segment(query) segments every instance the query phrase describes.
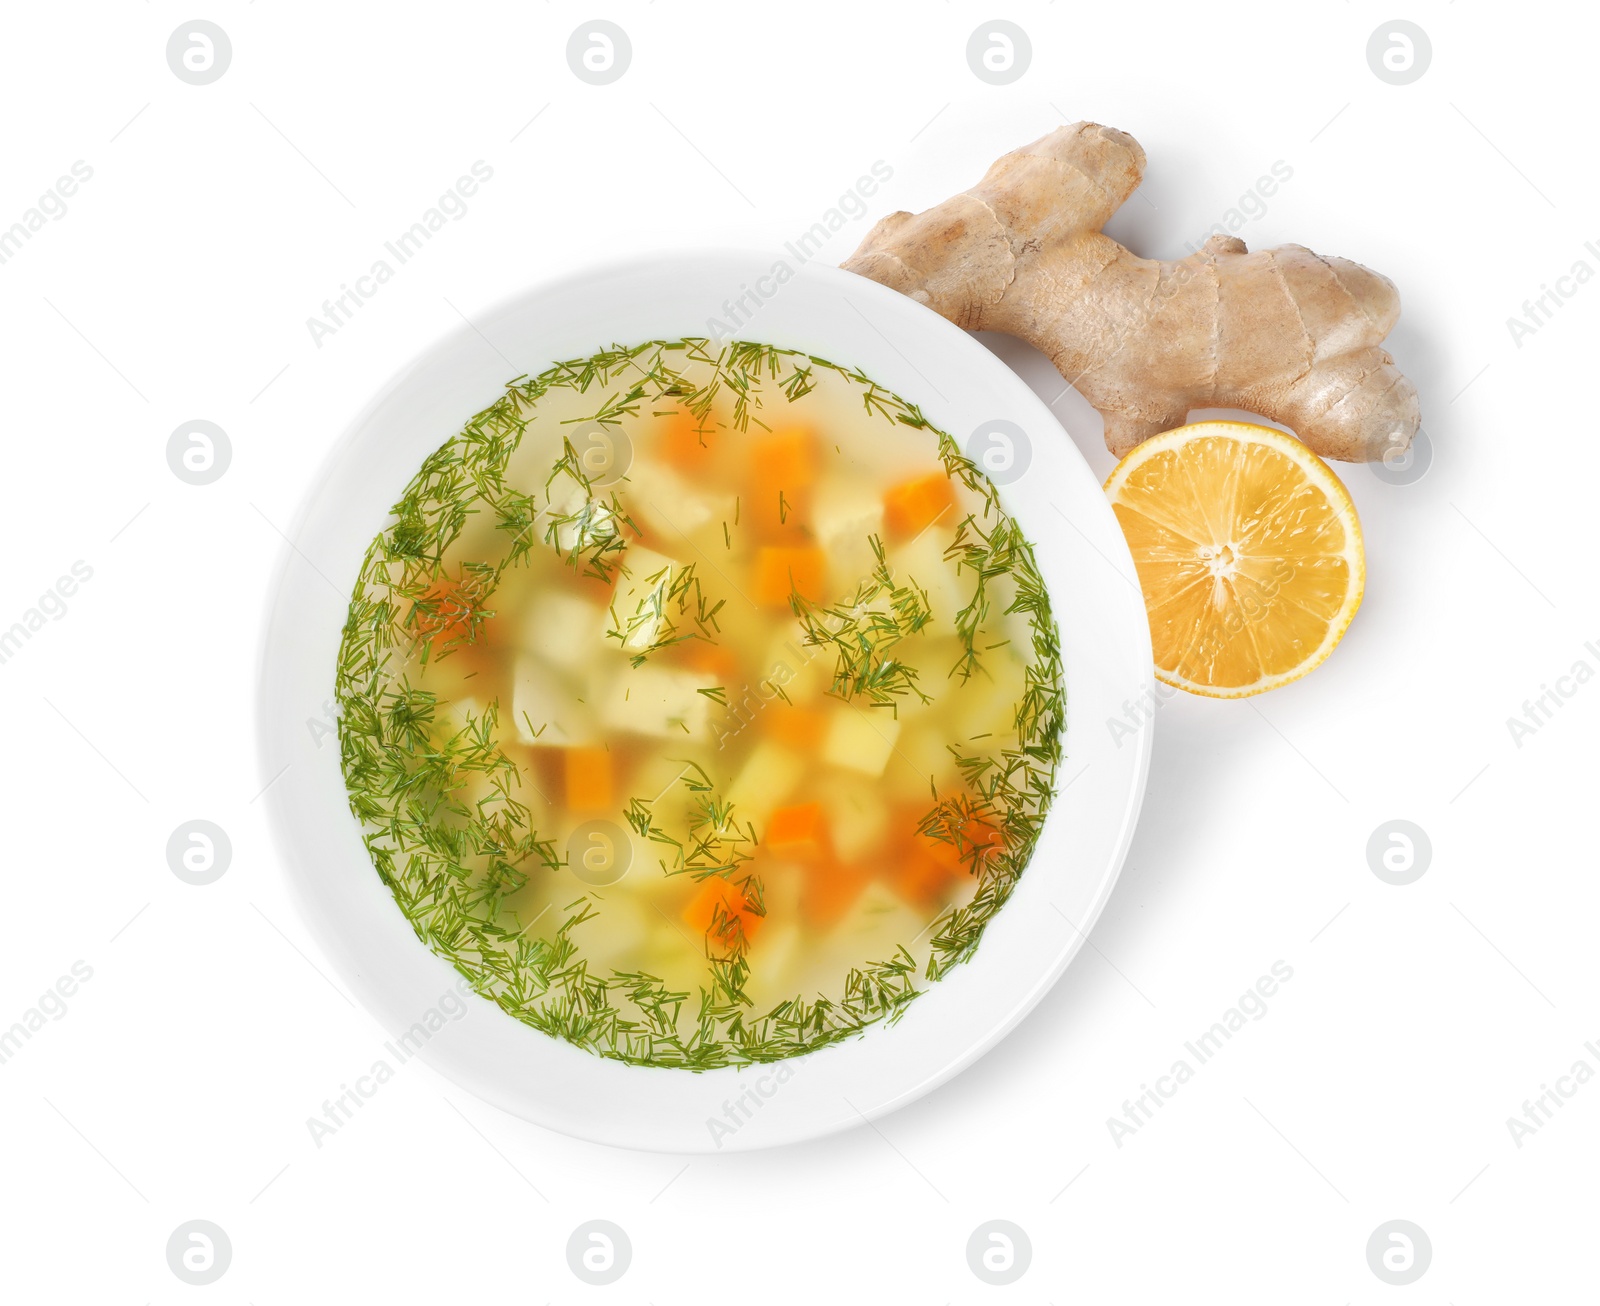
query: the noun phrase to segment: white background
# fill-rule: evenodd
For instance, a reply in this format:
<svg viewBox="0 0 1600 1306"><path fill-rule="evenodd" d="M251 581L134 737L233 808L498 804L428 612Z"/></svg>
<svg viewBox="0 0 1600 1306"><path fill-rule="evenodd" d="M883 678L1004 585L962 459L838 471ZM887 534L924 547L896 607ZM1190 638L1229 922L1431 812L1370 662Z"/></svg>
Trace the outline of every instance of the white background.
<svg viewBox="0 0 1600 1306"><path fill-rule="evenodd" d="M1591 520L1597 460L1589 396L1600 289L1587 284L1519 348L1506 321L1580 259L1600 271L1589 61L1598 28L1575 8L1418 3L1403 13L1432 37L1433 65L1408 87L1381 82L1364 52L1388 5L730 4L345 5L153 4L10 7L0 48L1 229L82 159L94 176L0 271L0 411L6 457L0 627L15 621L78 559L94 576L0 671L9 846L0 1026L9 1025L80 958L94 976L1 1070L0 1292L13 1301L530 1301L878 1300L1476 1302L1592 1300L1600 1083L1585 1084L1519 1148L1505 1123L1598 1041L1592 682L1518 747L1505 721L1580 660L1600 670ZM922 208L972 184L993 157L1081 117L1130 130L1150 155L1148 179L1110 229L1145 255L1178 256L1281 159L1294 176L1239 233L1253 246L1292 241L1367 263L1399 282L1406 311L1390 347L1419 387L1435 463L1411 486L1344 465L1370 551L1366 604L1334 658L1307 680L1247 703L1178 698L1159 709L1150 787L1132 856L1091 944L1033 1016L975 1069L878 1126L785 1152L691 1160L578 1144L494 1112L413 1062L319 1150L304 1123L377 1057L386 1033L338 991L290 908L262 818L250 720L259 622L280 536L337 432L400 362L510 290L594 261L670 248L733 244L778 250L881 158L894 178L822 257L842 260L884 211ZM494 178L345 328L316 347L305 322L479 159ZM1119 1149L1105 1124L1278 959L1294 970L1269 1007ZM591 1216L621 1224L634 1244L631 1270L609 1289L583 1285L566 1268L566 1237ZM613 86L583 85L565 64L567 35L596 15L626 28L634 62ZM194 816L222 824L235 852L220 882L192 888L167 870L167 835ZM226 1229L234 1261L214 1287L184 1286L166 1267L167 1236L192 1217ZM1013 1287L986 1287L966 1267L967 1235L993 1217L1028 1231L1033 1264ZM1015 85L986 86L966 66L968 35L1002 15L1031 34L1033 65ZM227 29L234 60L214 85L185 85L166 66L167 35L198 15ZM167 469L167 435L192 417L220 423L233 442L227 475L194 488ZM1428 1231L1433 1264L1412 1287L1385 1286L1367 1267L1368 1234L1397 1217ZM1432 866L1410 887L1385 885L1367 867L1368 835L1398 816L1432 836ZM1097 473L1110 470L1097 416L1071 393L1055 409ZM1049 401L1062 385L1036 354L996 342Z"/></svg>

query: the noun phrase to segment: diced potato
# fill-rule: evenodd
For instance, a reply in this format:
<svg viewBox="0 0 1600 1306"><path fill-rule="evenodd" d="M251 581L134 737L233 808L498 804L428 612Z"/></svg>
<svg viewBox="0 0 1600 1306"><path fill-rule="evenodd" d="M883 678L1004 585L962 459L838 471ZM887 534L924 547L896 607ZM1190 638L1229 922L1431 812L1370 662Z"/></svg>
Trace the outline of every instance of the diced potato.
<svg viewBox="0 0 1600 1306"><path fill-rule="evenodd" d="M905 729L896 746L896 758L902 761L915 772L915 780L906 783L915 785L915 791L924 794L928 792L930 780L942 788L957 779L956 762L946 746L948 741L944 730L921 723L912 723Z"/></svg>
<svg viewBox="0 0 1600 1306"><path fill-rule="evenodd" d="M463 770L456 775L460 786L451 793L452 800L463 808L485 814L499 810L503 803L501 792L496 789L494 776L479 770ZM515 793L515 786L508 786Z"/></svg>
<svg viewBox="0 0 1600 1306"><path fill-rule="evenodd" d="M557 855L564 858L567 870L576 880L575 894L586 886L608 895L624 890L631 891L635 882L657 870L649 860L649 850L645 842L630 827L619 821L592 821L593 814L571 809L561 813L554 840Z"/></svg>
<svg viewBox="0 0 1600 1306"><path fill-rule="evenodd" d="M628 969L637 965L639 951L661 923L656 913L646 904L626 892L614 888L590 889L577 881L578 888L587 889L594 901L596 916L578 927L573 937L579 942L582 955L592 974L604 976L614 968Z"/></svg>
<svg viewBox="0 0 1600 1306"><path fill-rule="evenodd" d="M548 508L541 514L537 525L542 540L551 523L558 521L557 542L564 553L587 547L598 541L610 538L616 534L617 525L608 501L609 495L597 487L592 491L570 473L564 471L553 477L548 490Z"/></svg>
<svg viewBox="0 0 1600 1306"><path fill-rule="evenodd" d="M1015 730L1016 709L1026 688L1026 668L1008 645L980 654L980 670L975 673L959 699L952 706L954 733L963 740L1009 734Z"/></svg>
<svg viewBox="0 0 1600 1306"><path fill-rule="evenodd" d="M636 667L624 666L599 693L597 706L602 723L609 729L658 737L699 740L707 737L712 701L699 690L714 687L715 681L695 672L646 664Z"/></svg>
<svg viewBox="0 0 1600 1306"><path fill-rule="evenodd" d="M935 631L954 633L956 613L972 600L977 578L964 568L958 578L954 563L944 560L944 550L953 542L954 532L940 523L928 529L908 543L889 550L886 558L897 584L913 582L927 593Z"/></svg>
<svg viewBox="0 0 1600 1306"><path fill-rule="evenodd" d="M466 695L455 698L446 704L441 704L447 729L452 735L470 724L481 721L485 710L476 697Z"/></svg>
<svg viewBox="0 0 1600 1306"><path fill-rule="evenodd" d="M791 921L762 932L758 941L753 944L750 952L751 976L746 992L759 1006L794 995L791 977L795 963L801 954L802 931L798 924Z"/></svg>
<svg viewBox="0 0 1600 1306"><path fill-rule="evenodd" d="M807 645L798 622L786 622L771 641L760 665L761 683L758 687L763 696L781 703L785 700L797 706L808 703L823 693L831 681L835 656L830 648ZM774 685L783 690L781 695L775 694Z"/></svg>
<svg viewBox="0 0 1600 1306"><path fill-rule="evenodd" d="M592 709L575 695L571 686L558 672L528 654L520 654L516 660L513 676L512 715L518 740L527 746L568 748L599 743L599 737Z"/></svg>
<svg viewBox="0 0 1600 1306"><path fill-rule="evenodd" d="M539 588L531 595L519 633L519 647L552 665L568 670L578 670L586 664L603 644L606 613L602 607L579 596L553 587Z"/></svg>
<svg viewBox="0 0 1600 1306"><path fill-rule="evenodd" d="M832 711L822 750L823 760L829 764L870 776L881 776L894 750L901 728L901 723L886 710L845 706Z"/></svg>
<svg viewBox="0 0 1600 1306"><path fill-rule="evenodd" d="M1001 622L1002 638L1009 640L1019 657L1027 656L1033 648L1034 632L1031 614L1025 611L1017 611L1004 614Z"/></svg>
<svg viewBox="0 0 1600 1306"><path fill-rule="evenodd" d="M882 882L871 883L836 928L834 937L840 941L871 937L885 939L884 953L886 957L895 943L905 943L921 932L927 923L925 917Z"/></svg>
<svg viewBox="0 0 1600 1306"><path fill-rule="evenodd" d="M688 769L680 749L669 744L663 746L662 751L654 753L636 766L631 772L626 797L638 797L648 803L656 801L669 793Z"/></svg>
<svg viewBox="0 0 1600 1306"><path fill-rule="evenodd" d="M852 594L857 585L869 578L876 562L870 543L871 536L882 537L884 526L884 503L871 485L859 479L832 478L817 486L812 509L812 528L817 539L829 556L830 567L840 579L837 590Z"/></svg>
<svg viewBox="0 0 1600 1306"><path fill-rule="evenodd" d="M728 494L709 494L668 465L651 460L637 459L627 472L627 479L632 486L628 501L645 526L667 536L690 535L713 521L733 521L735 496Z"/></svg>
<svg viewBox="0 0 1600 1306"><path fill-rule="evenodd" d="M889 807L873 788L835 775L819 786L819 796L827 815L829 831L835 850L844 862L858 862L882 847L890 826Z"/></svg>
<svg viewBox="0 0 1600 1306"><path fill-rule="evenodd" d="M620 571L613 594L610 612L610 629L626 649L646 649L658 639L673 615L669 610L668 594L683 564L635 542L623 554Z"/></svg>
<svg viewBox="0 0 1600 1306"><path fill-rule="evenodd" d="M763 739L752 750L727 792L727 801L732 805L734 818L738 823L751 820L761 823L789 796L806 772L806 762L802 757L783 745L769 739Z"/></svg>
<svg viewBox="0 0 1600 1306"><path fill-rule="evenodd" d="M806 988L805 980L810 980L817 986L836 983L840 971L871 961L885 961L891 958L897 945L904 945L915 954L927 952L927 936L924 932L929 920L882 882L874 881L867 884L833 929L820 940L806 959L801 987Z"/></svg>
<svg viewBox="0 0 1600 1306"><path fill-rule="evenodd" d="M895 644L886 655L917 673L915 684L932 702L926 703L915 693L909 691L896 696L896 714L903 720L909 721L931 710L936 713L952 693L959 692L959 678L950 674L962 659L963 647L961 641L952 635L938 636L931 625L920 633L906 637Z"/></svg>

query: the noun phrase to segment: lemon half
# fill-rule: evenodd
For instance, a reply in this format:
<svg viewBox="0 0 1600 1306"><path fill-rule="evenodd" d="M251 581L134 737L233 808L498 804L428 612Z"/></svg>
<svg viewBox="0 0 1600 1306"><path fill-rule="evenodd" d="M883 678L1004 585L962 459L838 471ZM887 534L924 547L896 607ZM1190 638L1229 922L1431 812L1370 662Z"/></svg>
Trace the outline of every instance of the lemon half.
<svg viewBox="0 0 1600 1306"><path fill-rule="evenodd" d="M1146 440L1120 461L1105 486L1132 553L1146 601L1158 679L1195 694L1233 698L1258 694L1300 678L1325 660L1343 636L1362 600L1365 580L1364 548L1357 512L1345 487L1329 467L1301 442L1273 428L1214 420L1187 425Z"/></svg>

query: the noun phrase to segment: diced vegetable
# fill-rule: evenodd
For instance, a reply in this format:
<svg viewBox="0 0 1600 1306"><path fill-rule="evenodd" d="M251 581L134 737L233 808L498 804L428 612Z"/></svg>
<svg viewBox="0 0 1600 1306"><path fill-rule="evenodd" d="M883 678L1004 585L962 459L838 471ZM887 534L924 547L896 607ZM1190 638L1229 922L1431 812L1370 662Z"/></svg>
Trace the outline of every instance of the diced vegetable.
<svg viewBox="0 0 1600 1306"><path fill-rule="evenodd" d="M893 752L901 728L898 720L886 711L872 711L846 706L831 711L822 751L823 760L829 764L870 776L882 775Z"/></svg>
<svg viewBox="0 0 1600 1306"><path fill-rule="evenodd" d="M788 797L805 773L806 765L802 758L781 744L771 740L762 740L753 748L728 790L727 798L733 809L735 820L761 822Z"/></svg>
<svg viewBox="0 0 1600 1306"><path fill-rule="evenodd" d="M531 597L519 633L519 647L553 665L568 670L578 670L602 648L606 614L604 608L581 597L555 588L540 588Z"/></svg>
<svg viewBox="0 0 1600 1306"><path fill-rule="evenodd" d="M735 653L723 643L713 643L706 639L692 638L682 641L681 648L684 662L695 670L715 679L727 690L731 692L731 683L739 672L740 662Z"/></svg>
<svg viewBox="0 0 1600 1306"><path fill-rule="evenodd" d="M556 526L556 541L563 554L586 548L596 542L615 536L618 526L606 494L598 488L592 489L565 470L552 477L548 490L548 507L541 515L538 525L541 540L551 525Z"/></svg>
<svg viewBox="0 0 1600 1306"><path fill-rule="evenodd" d="M826 732L827 716L817 710L785 703L780 700L769 704L763 710L762 723L772 738L799 752L812 752L818 748Z"/></svg>
<svg viewBox="0 0 1600 1306"><path fill-rule="evenodd" d="M942 469L898 484L884 495L884 511L885 521L893 537L901 539L915 536L953 507L955 502L953 487L948 474Z"/></svg>
<svg viewBox="0 0 1600 1306"><path fill-rule="evenodd" d="M918 840L903 847L899 852L894 867L892 882L897 892L908 901L924 906L931 906L942 902L947 896L951 884L965 877L965 871L952 867L934 857L924 842Z"/></svg>
<svg viewBox="0 0 1600 1306"><path fill-rule="evenodd" d="M762 546L757 554L753 581L754 599L759 604L777 607L789 607L791 593L798 593L801 597L814 602L822 601L827 572L826 553L815 547Z"/></svg>
<svg viewBox="0 0 1600 1306"><path fill-rule="evenodd" d="M934 896L940 896L948 880L980 876L1005 850L1004 835L997 823L968 798L952 798L942 801L931 820L911 808L903 817L922 827L914 834L904 862L907 873L921 883L927 883Z"/></svg>
<svg viewBox="0 0 1600 1306"><path fill-rule="evenodd" d="M612 637L620 640L624 648L636 650L650 647L657 639L669 617L667 603L673 579L682 565L673 559L640 544L633 543L625 550L612 598L610 616Z"/></svg>
<svg viewBox="0 0 1600 1306"><path fill-rule="evenodd" d="M469 695L457 698L447 705L441 705L441 710L439 714L446 723L447 730L452 734L480 720L484 713L484 709L476 697Z"/></svg>
<svg viewBox="0 0 1600 1306"><path fill-rule="evenodd" d="M975 679L974 690L962 700L958 711L953 713L955 728L963 739L1009 734L1015 729L1016 709L1026 689L1026 669L1010 648L1001 648L982 655L983 674Z"/></svg>
<svg viewBox="0 0 1600 1306"><path fill-rule="evenodd" d="M937 716L937 704L949 699L952 682L951 671L962 662L965 647L948 622L943 633L936 633L939 623L935 619L918 637L902 639L892 647L892 657L896 662L915 674L912 679L931 701L927 702L918 693L899 694L895 714L905 721L922 717L931 711Z"/></svg>
<svg viewBox="0 0 1600 1306"><path fill-rule="evenodd" d="M747 940L753 938L764 921L764 916L757 913L740 887L714 874L705 880L682 914L682 918L691 928L723 946L735 945L741 937Z"/></svg>
<svg viewBox="0 0 1600 1306"><path fill-rule="evenodd" d="M734 495L707 493L702 485L692 481L663 463L641 458L634 462L626 475L631 489L629 497L633 515L657 534L669 538L691 534L714 520L731 520L734 508Z"/></svg>
<svg viewBox="0 0 1600 1306"><path fill-rule="evenodd" d="M870 786L863 785L852 778L836 774L825 779L817 788L826 813L831 842L840 857L849 863L861 862L882 848L890 828L890 809L881 796Z"/></svg>
<svg viewBox="0 0 1600 1306"><path fill-rule="evenodd" d="M565 789L568 806L575 811L588 813L607 810L612 804L614 792L612 755L605 747L588 747L568 750L564 756Z"/></svg>
<svg viewBox="0 0 1600 1306"><path fill-rule="evenodd" d="M837 925L824 949L845 956L849 956L857 940L864 937L912 939L927 926L927 914L914 908L888 886L879 881L872 881L861 891Z"/></svg>
<svg viewBox="0 0 1600 1306"><path fill-rule="evenodd" d="M750 990L775 996L788 996L793 990L792 977L803 950L805 933L796 919L781 923L771 923L762 931L760 940L751 950L750 962L752 967Z"/></svg>
<svg viewBox="0 0 1600 1306"><path fill-rule="evenodd" d="M433 580L414 601L413 624L418 636L436 652L450 645L471 641L478 618L476 597L469 581L441 576Z"/></svg>
<svg viewBox="0 0 1600 1306"><path fill-rule="evenodd" d="M955 619L959 610L971 601L977 578L964 568L959 575L943 555L955 535L941 523L921 532L913 540L887 551L886 560L898 584L913 583L926 593L932 616L931 628L946 634L955 632Z"/></svg>
<svg viewBox="0 0 1600 1306"><path fill-rule="evenodd" d="M816 441L810 430L800 427L787 427L754 437L751 442L752 465L757 481L767 479L797 490L807 488L815 482L817 471Z"/></svg>
<svg viewBox="0 0 1600 1306"><path fill-rule="evenodd" d="M717 427L714 417L708 415L703 423L688 411L680 411L666 419L658 446L662 458L683 472L696 476L704 474L713 464L727 456L728 434Z"/></svg>
<svg viewBox="0 0 1600 1306"><path fill-rule="evenodd" d="M841 587L848 591L871 573L875 560L870 543L871 538L882 536L884 529L884 503L871 484L855 478L834 477L817 484L811 509L812 529L818 542L828 554L834 570L850 579Z"/></svg>
<svg viewBox="0 0 1600 1306"><path fill-rule="evenodd" d="M925 812L913 807L901 810L899 820L914 827L927 824L928 829L915 832L899 853L894 883L899 892L910 901L929 906L951 900L953 886L965 882L974 883L1005 850L1004 835L996 822L983 812L975 810L970 799L949 799L942 803L933 822L924 821Z"/></svg>
<svg viewBox="0 0 1600 1306"><path fill-rule="evenodd" d="M713 687L714 682L699 672L647 664L635 668L625 665L610 678L598 695L598 710L602 724L614 730L663 738L701 739L707 736L712 700L699 690Z"/></svg>
<svg viewBox="0 0 1600 1306"><path fill-rule="evenodd" d="M825 829L822 805L818 801L799 805L780 808L773 812L768 822L763 844L771 852L785 856L817 856L823 852L825 844Z"/></svg>
<svg viewBox="0 0 1600 1306"><path fill-rule="evenodd" d="M949 750L949 734L943 732L925 716L908 719L896 742L895 751L916 774L914 788L919 796L927 793L930 780L942 789L959 784L959 774L955 759ZM912 715L902 710L903 719Z"/></svg>
<svg viewBox="0 0 1600 1306"><path fill-rule="evenodd" d="M773 700L768 707L784 704L805 705L816 699L827 689L832 673L832 660L827 650L806 645L804 632L798 621L790 620L783 623L771 639L756 665L761 668L761 680L757 683L762 693Z"/></svg>
<svg viewBox="0 0 1600 1306"><path fill-rule="evenodd" d="M749 524L764 538L792 537L799 533L802 521L808 514L811 488L817 476L817 456L814 437L808 429L791 427L756 437L750 443L750 493L748 501L742 504L741 520Z"/></svg>
<svg viewBox="0 0 1600 1306"><path fill-rule="evenodd" d="M571 687L561 675L531 655L523 654L516 658L513 675L512 713L516 736L521 743L532 746L570 748L598 743L598 736L592 710L574 694Z"/></svg>
<svg viewBox="0 0 1600 1306"><path fill-rule="evenodd" d="M602 907L594 918L577 929L576 937L581 943L585 960L595 973L604 973L613 966L622 967L637 965L642 951L649 955L652 939L659 934L661 923L659 915L625 894L613 893L605 896Z"/></svg>
<svg viewBox="0 0 1600 1306"><path fill-rule="evenodd" d="M836 923L866 890L869 878L865 870L843 865L831 858L807 868L802 897L802 910L809 923L818 928L827 928Z"/></svg>

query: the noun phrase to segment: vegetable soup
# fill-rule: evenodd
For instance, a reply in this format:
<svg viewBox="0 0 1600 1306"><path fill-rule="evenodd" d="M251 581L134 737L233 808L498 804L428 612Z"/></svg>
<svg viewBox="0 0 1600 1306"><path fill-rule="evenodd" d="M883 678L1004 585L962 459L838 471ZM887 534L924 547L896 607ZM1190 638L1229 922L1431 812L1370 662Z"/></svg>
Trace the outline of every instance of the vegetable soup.
<svg viewBox="0 0 1600 1306"><path fill-rule="evenodd" d="M971 956L1026 865L1053 793L1065 713L1056 630L1031 548L981 472L915 408L856 371L770 346L685 340L620 347L519 380L424 462L365 558L337 666L342 760L352 805L376 868L420 937L520 1021L608 1058L693 1069L776 1060L824 1046L896 1016L931 983Z"/></svg>

